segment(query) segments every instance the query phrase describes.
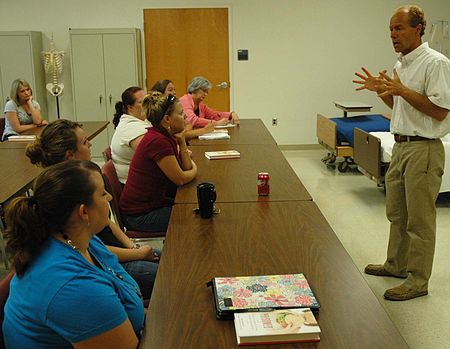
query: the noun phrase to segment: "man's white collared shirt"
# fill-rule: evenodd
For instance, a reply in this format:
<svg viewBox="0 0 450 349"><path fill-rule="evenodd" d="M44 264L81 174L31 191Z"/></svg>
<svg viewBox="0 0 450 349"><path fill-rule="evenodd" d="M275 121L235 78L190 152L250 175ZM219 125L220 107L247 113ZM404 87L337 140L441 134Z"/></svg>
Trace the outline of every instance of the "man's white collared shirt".
<svg viewBox="0 0 450 349"><path fill-rule="evenodd" d="M411 89L423 95L428 97L431 102L437 106L450 110L450 60L442 54L430 48L426 42L418 47L413 51L404 56L400 55L399 59L394 66L402 84ZM450 132L450 114L443 121L439 121L417 110L401 97L397 96L393 96L394 103L390 129L391 133L412 136L416 135L428 138L441 138Z"/></svg>

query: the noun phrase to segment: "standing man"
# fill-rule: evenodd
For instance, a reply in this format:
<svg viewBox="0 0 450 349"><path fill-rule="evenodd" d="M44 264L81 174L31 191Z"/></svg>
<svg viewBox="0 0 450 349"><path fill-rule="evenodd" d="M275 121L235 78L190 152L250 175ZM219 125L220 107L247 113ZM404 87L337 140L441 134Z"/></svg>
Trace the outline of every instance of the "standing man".
<svg viewBox="0 0 450 349"><path fill-rule="evenodd" d="M355 90L367 89L374 92L393 110L390 129L396 141L389 169L386 175L386 213L390 224L390 235L386 260L384 264L370 264L366 266L365 273L377 276L388 276L406 279L401 285L387 290L384 295L385 299L397 301L407 300L428 294L428 283L431 273L435 247L436 227L436 212L435 203L441 183L445 158L444 149L440 138L450 132L450 60L421 41L426 24L423 10L417 6L402 6L396 10L390 21L390 35L395 51L400 53L391 78L383 70L378 76L374 76L366 69L362 67L363 73L355 73L360 79L352 82L362 85Z"/></svg>

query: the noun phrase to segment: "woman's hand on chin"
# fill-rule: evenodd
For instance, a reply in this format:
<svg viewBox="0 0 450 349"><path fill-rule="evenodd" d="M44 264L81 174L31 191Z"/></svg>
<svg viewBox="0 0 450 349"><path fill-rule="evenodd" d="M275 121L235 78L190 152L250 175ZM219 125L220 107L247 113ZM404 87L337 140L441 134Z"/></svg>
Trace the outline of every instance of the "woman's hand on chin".
<svg viewBox="0 0 450 349"><path fill-rule="evenodd" d="M177 141L177 142L180 146L182 143L186 143L185 136L185 131L187 130L184 130L180 132L173 135Z"/></svg>

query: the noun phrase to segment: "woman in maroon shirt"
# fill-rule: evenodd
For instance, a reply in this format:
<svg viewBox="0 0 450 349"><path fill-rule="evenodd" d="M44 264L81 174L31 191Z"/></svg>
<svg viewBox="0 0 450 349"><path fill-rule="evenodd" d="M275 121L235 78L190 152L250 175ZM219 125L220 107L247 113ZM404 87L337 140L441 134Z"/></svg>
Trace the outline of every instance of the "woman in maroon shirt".
<svg viewBox="0 0 450 349"><path fill-rule="evenodd" d="M173 187L188 183L196 177L197 167L190 157L184 133L185 117L182 107L174 95L166 95L153 91L143 99L143 112L154 127L149 128L136 150L131 162L127 181L120 199L120 209L125 217L127 229L155 232L167 231L173 199L167 197L167 193L173 191Z"/></svg>

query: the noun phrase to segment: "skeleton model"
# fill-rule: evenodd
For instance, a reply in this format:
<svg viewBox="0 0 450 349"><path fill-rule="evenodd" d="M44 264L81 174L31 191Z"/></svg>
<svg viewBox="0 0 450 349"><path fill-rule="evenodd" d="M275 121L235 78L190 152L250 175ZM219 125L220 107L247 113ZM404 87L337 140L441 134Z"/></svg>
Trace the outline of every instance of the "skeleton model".
<svg viewBox="0 0 450 349"><path fill-rule="evenodd" d="M63 69L63 60L65 53L64 51L56 51L54 46L53 37L50 43L50 51L44 52L46 51L41 52L42 61L44 65L45 72L52 75L52 82L46 85L47 90L54 96L56 97L62 94L64 87L64 83L58 83L58 74L61 74Z"/></svg>

